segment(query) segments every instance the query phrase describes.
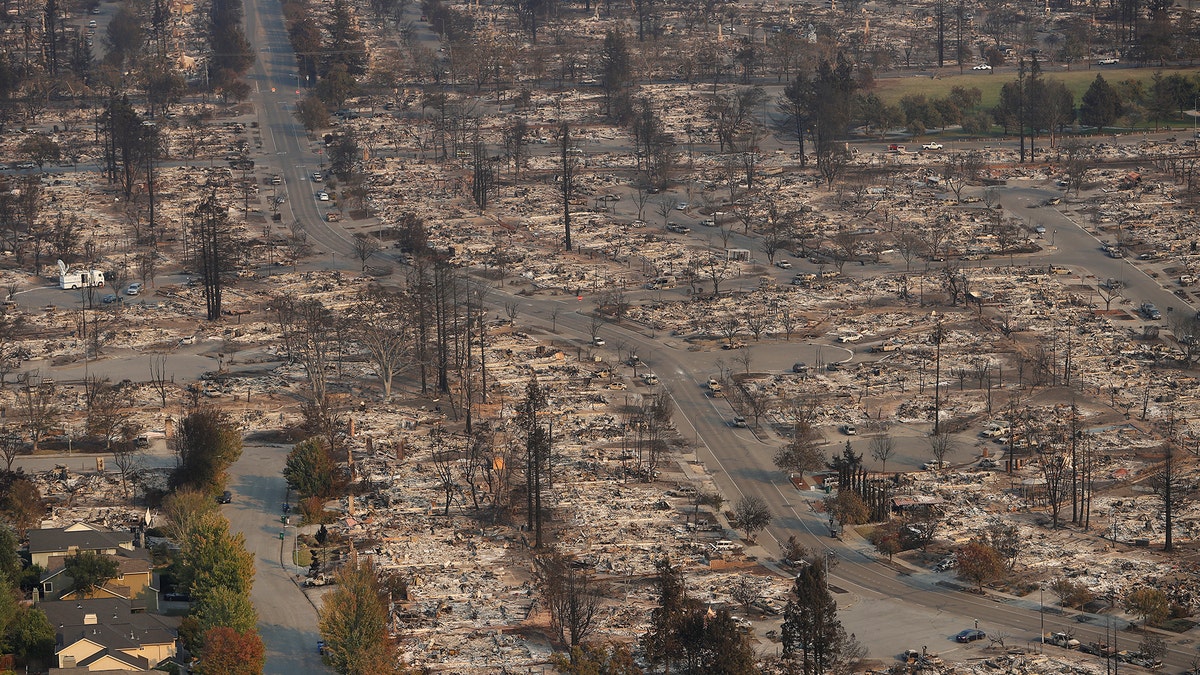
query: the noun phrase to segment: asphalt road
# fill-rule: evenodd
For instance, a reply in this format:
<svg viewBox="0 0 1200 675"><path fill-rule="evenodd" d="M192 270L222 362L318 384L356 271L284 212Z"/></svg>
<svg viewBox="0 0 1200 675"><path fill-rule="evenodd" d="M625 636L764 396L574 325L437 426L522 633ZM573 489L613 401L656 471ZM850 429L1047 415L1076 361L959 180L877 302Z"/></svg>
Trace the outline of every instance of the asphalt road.
<svg viewBox="0 0 1200 675"><path fill-rule="evenodd" d="M260 617L259 627L267 652L266 675L329 672L315 650L319 637L317 610L292 579L299 570L291 566L291 551L295 541L295 529L282 527L280 515L287 488L281 473L288 448L281 446L248 446L230 472L234 502L224 508L234 530L244 533L248 549L254 554L257 573L252 598ZM311 180L313 171L323 171L321 154L293 113L300 96L295 56L287 39L280 4L272 0L246 0L246 32L250 42L258 48L257 61L248 78L255 91L252 97L263 141L263 151L255 158L258 175L280 174L285 181L279 192L289 196L280 207L282 228L299 221L317 252L349 255L351 238L342 229L325 226L324 212L314 194L324 186Z"/></svg>
<svg viewBox="0 0 1200 675"><path fill-rule="evenodd" d="M295 538L295 527L285 527L280 520L281 506L285 499L286 486L280 470L289 447L276 445L246 445L240 460L231 468L229 486L234 500L221 508L233 531L244 533L247 549L253 555L256 572L251 598L260 616L259 629L266 648L267 659L264 673L268 675L294 675L298 673L328 672L316 650L319 638L316 610L294 582L295 575L305 571L290 564Z"/></svg>
<svg viewBox="0 0 1200 675"><path fill-rule="evenodd" d="M1122 283L1121 297L1127 300L1127 308L1135 309L1144 302L1152 302L1163 314L1163 321L1153 322L1168 328L1172 313L1179 312L1194 316L1196 308L1173 293L1178 287L1173 279L1164 278L1156 279L1147 274L1143 263L1134 262L1132 258L1112 258L1101 252L1102 243L1116 243L1115 235L1098 236L1086 223L1075 221L1063 213L1062 205L1043 205L1030 209L1030 205L1044 204L1047 199L1063 196L1061 191L1018 184L1000 191L999 196L1000 203L1015 215L1045 227L1047 231L1040 242L1044 245L1053 240L1056 250L1044 258L1047 262L1076 268L1094 276L1097 283L1114 278ZM1123 305L1119 298L1111 303L1114 309ZM1094 300L1102 307L1103 303L1098 297Z"/></svg>

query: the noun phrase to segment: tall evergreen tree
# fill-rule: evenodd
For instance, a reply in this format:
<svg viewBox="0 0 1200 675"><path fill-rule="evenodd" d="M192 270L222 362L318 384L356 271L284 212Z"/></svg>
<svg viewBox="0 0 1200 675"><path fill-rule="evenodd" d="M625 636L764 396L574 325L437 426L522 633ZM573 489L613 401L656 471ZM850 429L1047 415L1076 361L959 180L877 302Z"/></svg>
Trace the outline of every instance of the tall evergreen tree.
<svg viewBox="0 0 1200 675"><path fill-rule="evenodd" d="M1104 128L1111 125L1121 114L1121 99L1115 88L1104 79L1102 75L1097 75L1083 96L1081 102L1080 111L1081 121L1085 125L1094 127L1102 133Z"/></svg>
<svg viewBox="0 0 1200 675"><path fill-rule="evenodd" d="M827 586L826 567L821 559L803 567L795 580L788 603L785 609L782 629L783 657L795 665L803 675L824 675L836 663L848 641L846 633L837 617L837 606Z"/></svg>
<svg viewBox="0 0 1200 675"><path fill-rule="evenodd" d="M357 77L366 73L367 54L361 33L358 29L351 7L345 0L334 0L330 9L328 30L329 38L323 48L324 54L322 76L327 75L335 64L343 64L349 75Z"/></svg>

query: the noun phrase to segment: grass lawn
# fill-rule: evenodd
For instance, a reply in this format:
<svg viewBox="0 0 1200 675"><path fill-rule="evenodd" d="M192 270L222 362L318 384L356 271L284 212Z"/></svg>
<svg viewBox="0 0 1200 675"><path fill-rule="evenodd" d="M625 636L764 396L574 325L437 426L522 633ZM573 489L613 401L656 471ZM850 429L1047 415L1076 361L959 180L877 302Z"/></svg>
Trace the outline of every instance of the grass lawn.
<svg viewBox="0 0 1200 675"><path fill-rule="evenodd" d="M922 94L931 99L945 97L954 86L979 88L982 95L981 107L986 110L995 106L999 100L999 93L1003 85L1016 79L1016 73L980 72L968 70L962 76L948 68L943 70L944 74L935 79L914 76L891 78L878 78L875 82L875 92L885 103L894 104L908 94ZM1071 71L1064 70L1057 64L1042 72L1045 78L1061 80L1073 94L1077 105L1097 74L1102 74L1111 85L1127 79L1142 80L1148 89L1154 73L1161 71L1152 68L1122 69L1106 69L1098 67L1088 70L1086 66L1074 65ZM1161 69L1164 76L1176 73L1190 76L1200 74L1200 67Z"/></svg>
<svg viewBox="0 0 1200 675"><path fill-rule="evenodd" d="M312 559L311 551L305 547L301 547L295 552L294 559L295 557L294 564L298 566L307 568L311 565Z"/></svg>

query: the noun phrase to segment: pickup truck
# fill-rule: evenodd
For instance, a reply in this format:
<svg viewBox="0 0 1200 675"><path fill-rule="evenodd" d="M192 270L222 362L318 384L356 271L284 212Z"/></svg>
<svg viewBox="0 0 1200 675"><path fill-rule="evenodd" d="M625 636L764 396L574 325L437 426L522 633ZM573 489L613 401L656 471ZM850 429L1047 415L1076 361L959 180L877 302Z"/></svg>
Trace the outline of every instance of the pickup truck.
<svg viewBox="0 0 1200 675"><path fill-rule="evenodd" d="M1080 641L1072 637L1068 634L1064 632L1055 632L1053 633L1047 633L1044 638L1045 643L1068 649L1078 649L1081 645Z"/></svg>

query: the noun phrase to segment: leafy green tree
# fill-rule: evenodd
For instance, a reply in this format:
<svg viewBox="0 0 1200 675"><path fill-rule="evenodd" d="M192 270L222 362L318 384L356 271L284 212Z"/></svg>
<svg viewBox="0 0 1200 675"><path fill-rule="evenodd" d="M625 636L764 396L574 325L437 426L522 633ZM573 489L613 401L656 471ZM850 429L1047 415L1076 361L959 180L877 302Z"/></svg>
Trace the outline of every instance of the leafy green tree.
<svg viewBox="0 0 1200 675"><path fill-rule="evenodd" d="M957 549L956 554L958 565L958 576L975 584L981 592L983 585L1000 577L1006 569L1000 554L991 546L979 541L972 541Z"/></svg>
<svg viewBox="0 0 1200 675"><path fill-rule="evenodd" d="M242 450L242 438L236 424L228 414L211 406L202 404L196 407L181 420L175 438L175 449L177 456L177 467L172 476L172 487L188 487L215 494L220 490L225 480L225 472L240 457Z"/></svg>
<svg viewBox="0 0 1200 675"><path fill-rule="evenodd" d="M334 63L317 84L316 93L320 100L331 106L342 106L347 99L355 95L358 89L356 78L349 72L345 63Z"/></svg>
<svg viewBox="0 0 1200 675"><path fill-rule="evenodd" d="M216 514L219 506L211 494L193 489L180 489L171 493L163 500L162 509L170 524L168 530L171 537L177 540L183 540L192 529L196 527L210 514Z"/></svg>
<svg viewBox="0 0 1200 675"><path fill-rule="evenodd" d="M859 525L868 522L870 515L869 510L862 498L852 490L839 490L837 495L825 499L826 510L840 523L844 525Z"/></svg>
<svg viewBox="0 0 1200 675"><path fill-rule="evenodd" d="M901 532L902 523L896 521L883 524L874 528L867 537L868 541L881 553L887 555L891 561L895 554L904 550L902 541Z"/></svg>
<svg viewBox="0 0 1200 675"><path fill-rule="evenodd" d="M656 574L655 583L659 599L658 606L651 611L649 629L641 638L641 644L649 662L654 665L665 664L669 673L672 663L682 651L677 628L693 601L688 597L682 570L678 567L672 565L669 557L665 557L655 562Z"/></svg>
<svg viewBox="0 0 1200 675"><path fill-rule="evenodd" d="M195 672L199 675L260 675L265 665L265 648L259 634L254 630L239 632L229 627L218 626L208 630L203 637L204 646L200 651L200 661Z"/></svg>
<svg viewBox="0 0 1200 675"><path fill-rule="evenodd" d="M23 563L17 551L20 547L19 540L11 527L0 523L0 586L13 586L20 580L22 571Z"/></svg>
<svg viewBox="0 0 1200 675"><path fill-rule="evenodd" d="M289 38L300 63L300 73L305 82L313 82L317 76L317 57L321 49L322 34L319 25L312 17L304 17L291 23L288 28Z"/></svg>
<svg viewBox="0 0 1200 675"><path fill-rule="evenodd" d="M319 612L319 630L326 644L327 660L336 672L343 675L366 675L396 672L396 647L388 631L388 619L387 606L383 599L383 590L373 565L367 558L345 565L336 576L336 589L325 596L323 607Z"/></svg>
<svg viewBox="0 0 1200 675"><path fill-rule="evenodd" d="M0 518L4 519L18 534L22 534L37 522L45 513L45 508L40 491L36 485L22 474L13 472L0 473Z"/></svg>
<svg viewBox="0 0 1200 675"><path fill-rule="evenodd" d="M179 579L196 601L203 601L208 594L219 588L228 589L239 595L248 596L253 583L254 571L253 556L245 549L244 534L230 534L228 522L216 513L204 518L186 533L181 545L182 549L178 558Z"/></svg>
<svg viewBox="0 0 1200 675"><path fill-rule="evenodd" d="M145 33L143 29L141 20L133 3L121 3L113 16L109 21L103 41L106 47L105 61L122 71L126 70L124 66L138 56L141 52L145 42Z"/></svg>
<svg viewBox="0 0 1200 675"><path fill-rule="evenodd" d="M1116 89L1104 79L1102 75L1097 75L1081 99L1080 111L1081 121L1085 125L1094 127L1102 133L1104 128L1112 125L1121 114L1121 99Z"/></svg>
<svg viewBox="0 0 1200 675"><path fill-rule="evenodd" d="M345 0L333 0L329 13L327 27L329 38L323 49L323 68L322 77L327 77L334 67L341 64L344 72L353 78L365 74L368 59L364 41L357 27L351 5Z"/></svg>
<svg viewBox="0 0 1200 675"><path fill-rule="evenodd" d="M350 127L345 127L333 135L328 144L328 153L331 172L339 179L343 181L350 181L355 171L355 166L362 158L362 152L356 135Z"/></svg>
<svg viewBox="0 0 1200 675"><path fill-rule="evenodd" d="M201 650L205 645L204 639L208 632L215 628L222 627L230 629L238 633L254 633L257 629L258 615L248 596L228 587L216 587L194 603L187 618L180 627L180 634L192 651Z"/></svg>
<svg viewBox="0 0 1200 675"><path fill-rule="evenodd" d="M211 56L208 66L209 85L216 89L227 90L244 75L255 62L255 54L242 28L243 14L242 0L213 0L210 9L207 38L209 43Z"/></svg>
<svg viewBox="0 0 1200 675"><path fill-rule="evenodd" d="M304 497L316 496L328 499L335 493L335 475L336 465L325 443L317 438L311 438L295 445L286 460L283 473L289 487Z"/></svg>
<svg viewBox="0 0 1200 675"><path fill-rule="evenodd" d="M1126 594L1123 603L1125 611L1141 618L1144 627L1156 625L1168 616L1169 608L1168 598L1164 592L1156 588L1145 586L1133 590Z"/></svg>
<svg viewBox="0 0 1200 675"><path fill-rule="evenodd" d="M45 661L53 656L55 645L55 630L41 609L29 607L21 607L7 624L4 633L5 652L13 654L23 661L36 660Z"/></svg>
<svg viewBox="0 0 1200 675"><path fill-rule="evenodd" d="M64 573L73 580L71 590L75 593L77 598L84 598L96 587L100 587L117 576L119 572L119 565L115 560L107 556L89 552L80 552L66 558L64 564L65 569Z"/></svg>
<svg viewBox="0 0 1200 675"><path fill-rule="evenodd" d="M728 609L722 608L714 612L696 602L682 617L677 630L681 647L680 672L692 675L751 675L758 672L754 665L755 657L747 635L735 622Z"/></svg>
<svg viewBox="0 0 1200 675"><path fill-rule="evenodd" d="M783 648L782 655L785 660L808 675L822 675L830 670L839 659L847 643L847 636L837 616L837 606L828 588L824 561L818 559L802 568L794 581L781 628Z"/></svg>
<svg viewBox="0 0 1200 675"><path fill-rule="evenodd" d="M1082 608L1094 599L1094 595L1086 583L1074 581L1064 577L1058 577L1051 583L1050 590L1060 598L1060 603L1065 607Z"/></svg>
<svg viewBox="0 0 1200 675"><path fill-rule="evenodd" d="M797 140L801 166L807 166L807 159L805 151L805 138L810 129L813 115L813 91L811 75L800 71L795 79L788 83L781 94L776 100L776 106L783 116L780 125L788 134Z"/></svg>
<svg viewBox="0 0 1200 675"><path fill-rule="evenodd" d="M18 152L26 156L37 165L41 170L48 161L59 161L61 154L61 146L46 134L37 133L26 136L18 146Z"/></svg>
<svg viewBox="0 0 1200 675"><path fill-rule="evenodd" d="M324 102L316 95L310 93L298 103L296 115L300 121L310 133L329 128L331 121L329 111Z"/></svg>
<svg viewBox="0 0 1200 675"><path fill-rule="evenodd" d="M604 95L605 113L609 118L622 119L630 112L630 86L632 82L632 66L630 54L624 34L618 30L609 30L605 35L600 54L601 84Z"/></svg>

